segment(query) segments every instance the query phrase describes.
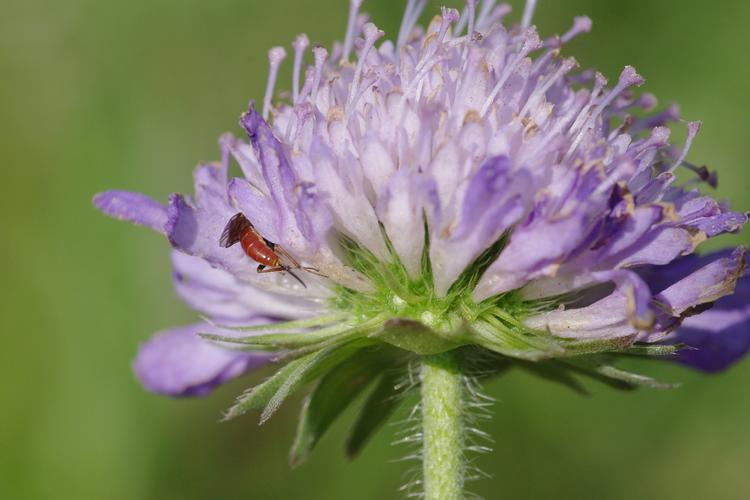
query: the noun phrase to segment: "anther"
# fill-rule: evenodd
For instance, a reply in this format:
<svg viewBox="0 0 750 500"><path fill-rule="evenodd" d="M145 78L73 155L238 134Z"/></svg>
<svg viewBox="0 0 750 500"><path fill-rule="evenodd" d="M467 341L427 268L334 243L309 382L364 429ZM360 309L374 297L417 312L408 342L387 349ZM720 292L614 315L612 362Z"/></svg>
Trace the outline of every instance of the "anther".
<svg viewBox="0 0 750 500"><path fill-rule="evenodd" d="M711 187L715 189L718 185L718 179L717 172L709 170L707 166L703 165L699 167L687 161L683 161L681 165L697 174L700 181L705 182Z"/></svg>

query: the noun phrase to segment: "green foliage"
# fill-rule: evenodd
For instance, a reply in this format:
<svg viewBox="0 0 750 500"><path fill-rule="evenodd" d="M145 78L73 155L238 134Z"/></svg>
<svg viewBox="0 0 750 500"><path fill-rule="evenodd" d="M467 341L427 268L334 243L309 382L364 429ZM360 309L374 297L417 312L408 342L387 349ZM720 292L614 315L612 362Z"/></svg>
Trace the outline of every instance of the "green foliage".
<svg viewBox="0 0 750 500"><path fill-rule="evenodd" d="M359 412L356 420L347 438L345 450L348 457L353 458L359 454L372 436L378 431L396 409L404 396L404 391L400 391L397 385L401 374L397 369L389 369L382 372Z"/></svg>
<svg viewBox="0 0 750 500"><path fill-rule="evenodd" d="M234 406L229 409L225 416L225 420L234 418L252 409L263 409L259 422L263 423L272 416L287 397L305 384L311 382L354 354L363 347L363 342L359 340L324 348L289 362L281 368L265 382L254 387L238 398Z"/></svg>
<svg viewBox="0 0 750 500"><path fill-rule="evenodd" d="M387 370L392 361L382 346L360 350L351 357L328 372L318 383L313 391L305 400L299 420L296 437L290 453L290 461L294 466L305 461L322 436L339 416L369 385L380 377L384 370Z"/></svg>

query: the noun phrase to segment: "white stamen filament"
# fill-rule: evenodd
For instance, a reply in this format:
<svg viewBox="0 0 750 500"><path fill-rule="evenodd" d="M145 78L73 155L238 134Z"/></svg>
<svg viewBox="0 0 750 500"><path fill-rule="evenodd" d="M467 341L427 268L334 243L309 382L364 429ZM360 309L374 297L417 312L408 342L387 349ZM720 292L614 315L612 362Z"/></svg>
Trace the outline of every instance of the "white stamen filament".
<svg viewBox="0 0 750 500"><path fill-rule="evenodd" d="M356 23L358 15L358 11L363 0L350 0L350 8L346 34L343 46L342 60L347 61L354 42L354 40L357 34L356 31L357 28Z"/></svg>
<svg viewBox="0 0 750 500"><path fill-rule="evenodd" d="M468 30L467 34L470 38L475 30L475 16L476 0L467 0L468 20Z"/></svg>
<svg viewBox="0 0 750 500"><path fill-rule="evenodd" d="M555 73L547 78L543 85L536 89L527 100L526 103L519 114L519 118L523 118L526 114L531 106L536 106L538 101L547 91L555 83L567 73L579 65L575 59L576 58L569 58L564 60Z"/></svg>
<svg viewBox="0 0 750 500"><path fill-rule="evenodd" d="M597 72L595 76L594 85L588 101L579 114L571 126L569 127L568 132L571 135L580 129L588 117L589 111L594 105L599 97L605 85L607 85L608 81L602 74Z"/></svg>
<svg viewBox="0 0 750 500"><path fill-rule="evenodd" d="M396 48L398 52L402 46L408 42L408 39L418 19L426 5L426 0L408 0L406 9L403 16L398 35Z"/></svg>
<svg viewBox="0 0 750 500"><path fill-rule="evenodd" d="M630 66L626 66L621 74L617 84L595 108L571 145L565 157L569 158L575 151L583 138L590 127L605 108L623 91L627 88L633 85L641 85L645 80Z"/></svg>
<svg viewBox="0 0 750 500"><path fill-rule="evenodd" d="M512 11L511 7L507 4L501 4L494 9L490 14L480 21L477 21L477 25L476 29L481 32L490 31L494 25L501 23L503 19Z"/></svg>
<svg viewBox="0 0 750 500"><path fill-rule="evenodd" d="M469 20L469 30L466 34L466 39L464 42L464 47L461 53L461 58L464 62L461 68L461 72L458 76L458 80L456 83L456 88L460 89L469 68L469 58L465 56L469 53L469 46L471 45L472 37L474 30L474 9L476 6L476 0L466 0L466 4L467 16ZM458 92L455 93L458 97Z"/></svg>
<svg viewBox="0 0 750 500"><path fill-rule="evenodd" d="M481 2L481 6L476 22L476 29L479 31L483 31L484 25L487 20L489 14L496 3L496 0L485 0Z"/></svg>
<svg viewBox="0 0 750 500"><path fill-rule="evenodd" d="M694 121L688 123L688 133L685 144L681 153L676 162L670 167L669 171L672 172L680 165L682 164L686 157L688 153L694 139L701 127L702 123L701 121Z"/></svg>
<svg viewBox="0 0 750 500"><path fill-rule="evenodd" d="M372 23L368 23L363 26L363 31L365 38L365 42L359 56L357 66L353 78L347 102L347 117L349 114L358 91L362 72L364 66L369 52L377 40L384 35L384 32L380 30Z"/></svg>
<svg viewBox="0 0 750 500"><path fill-rule="evenodd" d="M294 52L293 75L292 81L293 93L293 103L296 104L299 96L299 79L303 56L305 51L309 45L309 38L304 34L299 34L293 43Z"/></svg>
<svg viewBox="0 0 750 500"><path fill-rule="evenodd" d="M521 28L524 29L528 28L531 24L535 9L536 8L537 0L527 0L525 5L521 24Z"/></svg>
<svg viewBox="0 0 750 500"><path fill-rule="evenodd" d="M459 19L455 27L454 33L454 37L460 36L466 26L468 19L468 8L464 7L462 11Z"/></svg>
<svg viewBox="0 0 750 500"><path fill-rule="evenodd" d="M269 67L269 71L266 89L264 97L262 115L264 120L267 120L269 115L273 93L279 68L281 63L286 56L286 50L282 47L274 47L268 51Z"/></svg>
<svg viewBox="0 0 750 500"><path fill-rule="evenodd" d="M497 82L486 99L480 111L480 116L484 117L490 108L501 89L508 79L514 72L523 59L532 51L538 49L541 43L535 28L531 27L525 34L526 40L523 44L520 50L512 62L505 67L499 77Z"/></svg>
<svg viewBox="0 0 750 500"><path fill-rule="evenodd" d="M295 109L295 125L293 134L289 135L289 144L295 144L300 131L309 117L313 115L313 110L311 105L306 103L301 105Z"/></svg>
<svg viewBox="0 0 750 500"><path fill-rule="evenodd" d="M347 108L346 115L347 121L351 115L354 111L359 100L366 91L378 80L378 75L369 72L362 77L362 84L357 93L351 101Z"/></svg>
<svg viewBox="0 0 750 500"><path fill-rule="evenodd" d="M669 129L665 127L655 127L651 132L649 138L644 140L640 143L636 143L632 146L634 153L633 157L637 159L643 157L643 155L650 151L666 146L671 133Z"/></svg>
<svg viewBox="0 0 750 500"><path fill-rule="evenodd" d="M314 65L315 71L312 87L311 102L316 103L318 91L319 90L325 63L328 56L328 50L322 47L318 46L312 49L314 57Z"/></svg>
<svg viewBox="0 0 750 500"><path fill-rule="evenodd" d="M312 90L313 86L314 76L315 72L314 67L308 66L305 71L305 76L304 83L299 95L299 102L304 102L310 94Z"/></svg>
<svg viewBox="0 0 750 500"><path fill-rule="evenodd" d="M439 30L437 39L434 39L430 44L425 54L416 66L415 70L416 74L419 74L426 63L431 60L432 57L438 49L439 46L443 43L448 30L451 24L455 22L458 18L458 11L454 9L448 9L443 6L442 11L441 24Z"/></svg>

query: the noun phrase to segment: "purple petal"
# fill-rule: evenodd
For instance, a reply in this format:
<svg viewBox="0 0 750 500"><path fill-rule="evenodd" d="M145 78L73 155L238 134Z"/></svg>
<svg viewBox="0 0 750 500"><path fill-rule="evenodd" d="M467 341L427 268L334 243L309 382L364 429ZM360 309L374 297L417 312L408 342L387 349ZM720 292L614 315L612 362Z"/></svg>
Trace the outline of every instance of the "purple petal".
<svg viewBox="0 0 750 500"><path fill-rule="evenodd" d="M143 194L127 191L111 190L94 195L93 202L96 208L107 215L153 229L164 234L168 216L166 207L162 204Z"/></svg>
<svg viewBox="0 0 750 500"><path fill-rule="evenodd" d="M593 273L592 275L599 282L614 281L618 287L619 292L626 296L626 312L629 322L639 330L647 330L652 327L655 319L653 311L650 304L652 295L647 283L643 280L634 272L625 270L616 270Z"/></svg>
<svg viewBox="0 0 750 500"><path fill-rule="evenodd" d="M714 304L713 308L698 315L686 319L669 342L683 343L693 348L693 350L683 350L678 355L678 361L696 369L711 372L724 370L747 354L750 349L750 277L745 277L739 280L734 294L721 299Z"/></svg>
<svg viewBox="0 0 750 500"><path fill-rule="evenodd" d="M627 305L628 299L625 294L619 293L612 294L588 306L576 309L562 310L557 310L529 317L524 321L525 325L531 328L548 331L552 334L563 338L584 339L610 339L630 336L634 336L637 331L627 318Z"/></svg>
<svg viewBox="0 0 750 500"><path fill-rule="evenodd" d="M224 227L234 213L228 208L219 212L195 207L184 197L178 193L170 197L169 212L169 220L167 224L167 235L173 247L187 254L202 258L214 266L229 270L239 270L245 268L245 274L249 274L252 270L253 264L249 262L238 245L231 248L222 248L219 244L219 240Z"/></svg>
<svg viewBox="0 0 750 500"><path fill-rule="evenodd" d="M195 201L180 194L170 196L168 211L169 220L166 225L167 236L173 247L187 254L204 259L212 265L230 271L240 278L251 280L257 278L254 270L255 266L246 256L238 244L228 249L219 246L219 240L227 221L238 211L229 204L226 179L226 167L208 164L199 166L194 173L196 196Z"/></svg>
<svg viewBox="0 0 750 500"><path fill-rule="evenodd" d="M240 281L230 273L222 269L213 267L203 259L191 256L175 250L172 257L174 281L177 293L190 307L212 318L218 322L225 320L232 322L243 322L259 315L288 319L294 319L312 315L319 312L320 304L302 297L278 294L264 291Z"/></svg>
<svg viewBox="0 0 750 500"><path fill-rule="evenodd" d="M697 197L686 201L679 210L679 215L683 224L690 227L697 229L705 233L709 238L727 232L736 232L741 229L748 219L747 214L727 210L714 200L709 197Z"/></svg>
<svg viewBox="0 0 750 500"><path fill-rule="evenodd" d="M159 332L147 342L141 345L133 366L134 372L146 389L158 393L171 396L202 396L208 394L219 385L245 373L270 361L270 356L265 353L256 353L227 349L212 344L199 337L197 333L206 333L237 334L237 332L220 330L204 322Z"/></svg>
<svg viewBox="0 0 750 500"><path fill-rule="evenodd" d="M554 335L566 338L616 338L635 335L640 331L650 329L654 321L654 314L650 306L651 294L646 283L631 271L619 270L606 272L594 273L593 278L596 282L614 281L618 287L611 294L585 307L557 310L529 317L525 322L528 327L547 330Z"/></svg>
<svg viewBox="0 0 750 500"><path fill-rule="evenodd" d="M415 175L411 173L405 168L397 171L383 187L378 201L377 212L379 219L382 223L396 252L410 275L414 277L418 277L421 267L421 261L424 244L424 237L419 235L424 233L424 223L422 215L424 207L426 185Z"/></svg>
<svg viewBox="0 0 750 500"><path fill-rule="evenodd" d="M633 251L625 253L617 266L628 267L650 264L650 265L666 265L678 257L691 253L702 238L693 235L685 229L674 227L657 226L645 234L634 247Z"/></svg>
<svg viewBox="0 0 750 500"><path fill-rule="evenodd" d="M574 213L567 217L551 220L538 218L523 227L515 229L507 246L481 279L474 292L475 300L482 300L492 295L517 288L531 280L541 276L554 274L564 256L574 249L583 237L588 217L583 213Z"/></svg>
<svg viewBox="0 0 750 500"><path fill-rule="evenodd" d="M231 179L228 189L230 198L232 202L252 223L255 228L265 237L272 241L276 242L281 241L278 229L279 229L278 212L273 201L270 197L264 195L252 186L248 181L238 178Z"/></svg>
<svg viewBox="0 0 750 500"><path fill-rule="evenodd" d="M674 316L680 316L689 309L706 303L713 302L733 292L737 281L744 268L746 249L738 248L730 256L718 258L670 286L658 294L655 298L670 309Z"/></svg>
<svg viewBox="0 0 750 500"><path fill-rule="evenodd" d="M278 240L292 250L305 251L310 244L316 249L323 241L332 223L327 209L309 183L300 183L294 168L288 157L283 144L276 138L267 122L255 110L252 102L247 113L242 115L240 124L245 128L261 168L263 178L271 196L264 204L264 212L268 212L269 205L273 204L275 214L267 216L266 225L275 220L276 229L271 232L279 234ZM253 213L245 213L254 222Z"/></svg>
<svg viewBox="0 0 750 500"><path fill-rule="evenodd" d="M252 101L248 111L242 115L240 123L245 129L261 166L263 177L279 213L288 217L290 204L293 196L293 192L296 182L296 176L288 160L282 144L277 140L267 122L255 111ZM287 224L291 221L283 221Z"/></svg>
<svg viewBox="0 0 750 500"><path fill-rule="evenodd" d="M737 280L737 275L742 271L744 248L724 250L703 256L692 255L678 260L669 265L644 269L639 273L647 280L653 292L661 292L656 296L686 314L696 311L701 304L711 305L711 300L716 300L710 309L684 319L680 327L678 318L676 331L667 338L668 343L683 343L693 348L681 351L678 355L678 361L697 369L712 372L725 369L745 355L750 349L750 277L746 276ZM732 293L732 284L736 279L736 285ZM731 293L717 299L718 295Z"/></svg>

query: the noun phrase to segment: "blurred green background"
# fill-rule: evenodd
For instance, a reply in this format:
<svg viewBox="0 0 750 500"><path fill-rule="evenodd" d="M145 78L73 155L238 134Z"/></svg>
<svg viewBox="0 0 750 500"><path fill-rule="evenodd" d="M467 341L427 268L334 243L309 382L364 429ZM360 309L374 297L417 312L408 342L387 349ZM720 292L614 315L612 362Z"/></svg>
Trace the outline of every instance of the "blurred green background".
<svg viewBox="0 0 750 500"><path fill-rule="evenodd" d="M395 428L387 427L356 462L346 462L340 450L349 415L330 432L309 464L292 471L286 461L300 399L296 398L262 428L253 417L218 425L219 413L250 381L238 380L206 399L172 400L145 393L131 375L130 363L138 344L159 328L193 321L195 315L177 300L171 288L167 244L159 235L105 218L91 208L91 195L107 188L137 189L164 201L169 192L192 190L190 172L199 161L218 158L217 137L226 130L238 131L237 119L250 97L263 98L267 47L289 43L299 31L326 45L344 36L346 0L260 2L252 0L179 1L3 0L0 21L0 143L2 166L0 206L0 329L0 499L394 499L410 465L394 461L408 452L390 444ZM471 487L486 498L741 499L750 498L750 359L719 376L703 376L672 365L648 364L644 369L668 381L683 381L682 389L666 393L643 390L626 394L594 386L588 399L516 372L492 382L486 391L498 399L493 420L484 427L495 437L494 452L477 460L492 477ZM750 4L740 0L709 4L696 0L542 1L535 18L543 34L566 31L574 15L587 14L594 19L594 32L571 43L566 52L615 79L624 64L633 64L648 80L645 88L661 98L660 106L679 101L684 117L705 122L689 158L720 169L719 194L743 209L750 208L748 166L750 82L746 28ZM364 6L390 35L396 33L404 4L389 0L369 0ZM747 234L722 238L722 245L750 242ZM519 20L522 4L516 0L513 20ZM287 88L290 63L279 85ZM440 5L431 1L430 14Z"/></svg>

